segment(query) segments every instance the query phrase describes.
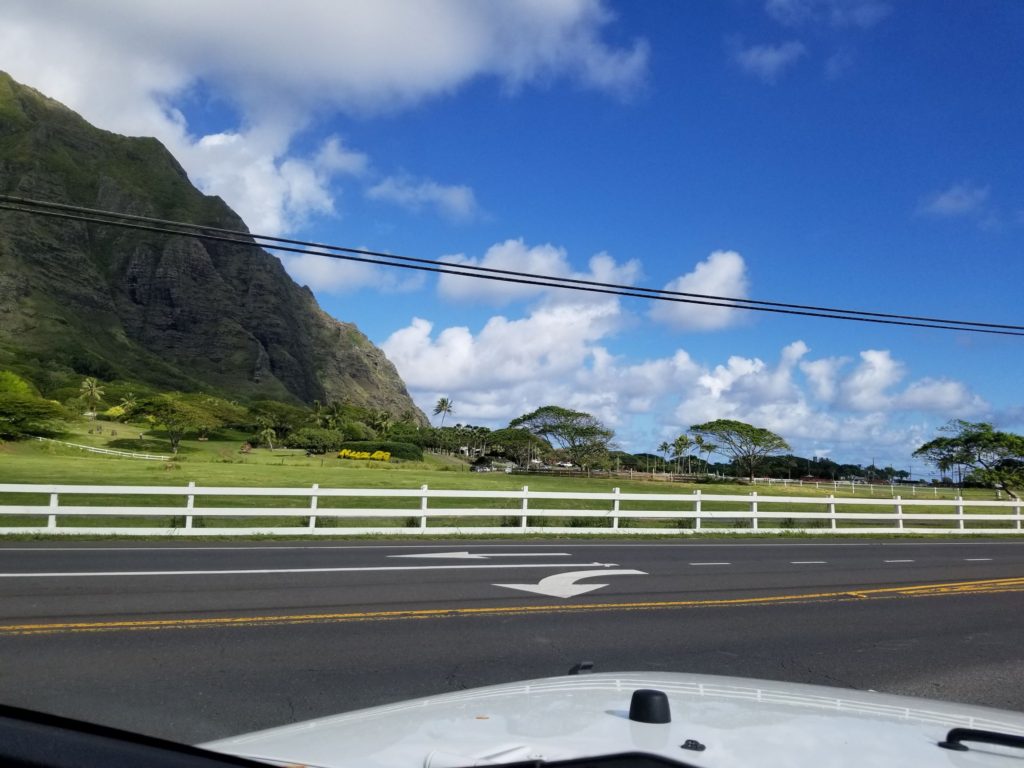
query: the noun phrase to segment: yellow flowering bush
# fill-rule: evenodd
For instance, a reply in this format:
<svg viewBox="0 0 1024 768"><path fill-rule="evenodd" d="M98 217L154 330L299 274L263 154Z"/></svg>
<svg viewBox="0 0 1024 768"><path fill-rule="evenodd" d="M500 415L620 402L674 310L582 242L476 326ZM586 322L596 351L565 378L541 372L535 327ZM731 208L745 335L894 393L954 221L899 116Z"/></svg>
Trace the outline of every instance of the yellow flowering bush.
<svg viewBox="0 0 1024 768"><path fill-rule="evenodd" d="M356 451L345 448L338 452L338 458L343 459L351 459L368 460L388 462L391 458L391 453L386 451L377 450L373 452L365 451Z"/></svg>

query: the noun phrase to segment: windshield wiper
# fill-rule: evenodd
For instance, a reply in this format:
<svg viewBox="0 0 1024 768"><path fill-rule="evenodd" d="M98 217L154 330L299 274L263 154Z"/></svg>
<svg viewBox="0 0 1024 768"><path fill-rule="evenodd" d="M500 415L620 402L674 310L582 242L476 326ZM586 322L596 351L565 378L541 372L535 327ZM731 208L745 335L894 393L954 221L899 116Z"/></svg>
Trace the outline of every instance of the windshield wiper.
<svg viewBox="0 0 1024 768"><path fill-rule="evenodd" d="M963 742L968 741L1024 749L1024 737L987 730L957 727L950 730L944 741L938 742L938 746L947 749L958 751L968 751L969 749Z"/></svg>

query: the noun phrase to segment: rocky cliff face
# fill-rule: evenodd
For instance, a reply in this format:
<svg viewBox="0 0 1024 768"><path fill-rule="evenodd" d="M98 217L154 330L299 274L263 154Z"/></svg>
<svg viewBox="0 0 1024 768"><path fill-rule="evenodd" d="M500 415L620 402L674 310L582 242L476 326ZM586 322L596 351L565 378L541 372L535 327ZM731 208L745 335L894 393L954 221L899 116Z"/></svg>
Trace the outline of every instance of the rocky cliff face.
<svg viewBox="0 0 1024 768"><path fill-rule="evenodd" d="M48 374L71 370L78 374L138 380L166 389L213 389L235 396L325 401L345 398L356 404L427 420L412 402L395 368L354 325L335 321L320 308L309 289L293 283L278 259L257 248L0 211L0 363ZM168 151L155 139L127 138L94 128L71 110L0 73L0 193L241 230L245 225L221 199L200 194Z"/></svg>

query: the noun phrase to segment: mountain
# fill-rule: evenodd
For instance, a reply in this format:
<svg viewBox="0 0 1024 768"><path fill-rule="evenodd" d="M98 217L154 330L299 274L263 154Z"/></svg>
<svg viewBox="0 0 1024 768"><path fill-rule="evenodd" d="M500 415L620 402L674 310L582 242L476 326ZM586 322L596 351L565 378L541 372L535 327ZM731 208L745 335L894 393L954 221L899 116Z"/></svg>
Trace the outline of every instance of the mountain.
<svg viewBox="0 0 1024 768"><path fill-rule="evenodd" d="M255 247L0 211L0 365L27 373L45 390L82 375L142 382L160 389L203 390L249 399L275 399L305 402L339 400L400 415L408 413L425 425L427 419L413 403L393 364L353 324L337 321L322 310L309 289L293 282L278 259ZM168 150L154 138L129 138L95 128L70 109L0 72L0 193L245 231L244 222L219 198L200 193Z"/></svg>

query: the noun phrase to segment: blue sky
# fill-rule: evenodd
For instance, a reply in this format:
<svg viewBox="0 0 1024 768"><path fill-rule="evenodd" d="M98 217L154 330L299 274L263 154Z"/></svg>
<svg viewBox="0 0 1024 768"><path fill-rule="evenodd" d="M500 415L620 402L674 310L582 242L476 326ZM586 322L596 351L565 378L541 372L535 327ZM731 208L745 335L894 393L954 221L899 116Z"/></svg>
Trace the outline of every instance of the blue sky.
<svg viewBox="0 0 1024 768"><path fill-rule="evenodd" d="M70 1L46 11L16 0L0 12L0 68L72 106L101 127L163 140L205 191L223 196L255 230L418 256L752 298L1019 324L1024 226L1024 5L1013 0L967 3L936 0L705 0L698 2L320 2L312 0L270 6L255 19L237 2L176 4L98 2L86 12ZM949 418L989 419L1011 429L1024 429L1022 339L692 308L653 307L638 300L504 290L491 285L330 263L309 256L284 262L336 318L355 322L390 355L425 411L443 394L455 400L457 420L494 426L549 401L593 411L614 425L624 448L643 451L706 418L738 418L777 430L801 453L908 466L910 451Z"/></svg>

